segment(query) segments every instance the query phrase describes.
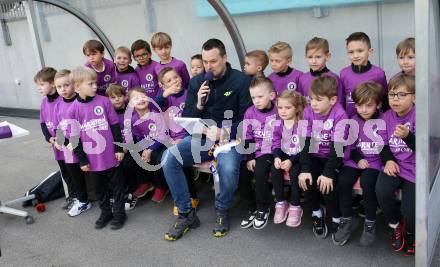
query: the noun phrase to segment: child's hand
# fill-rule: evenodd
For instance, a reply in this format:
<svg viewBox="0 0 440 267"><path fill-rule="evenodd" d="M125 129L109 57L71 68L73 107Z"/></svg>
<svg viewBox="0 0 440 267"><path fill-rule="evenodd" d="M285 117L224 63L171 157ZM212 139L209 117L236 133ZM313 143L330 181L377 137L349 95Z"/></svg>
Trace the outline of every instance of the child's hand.
<svg viewBox="0 0 440 267"><path fill-rule="evenodd" d="M287 172L289 171L292 166L292 162L288 159L286 160L284 160L281 164L281 169L282 169Z"/></svg>
<svg viewBox="0 0 440 267"><path fill-rule="evenodd" d="M357 163L359 164L357 164L360 169L365 169L369 167L368 161L364 159L362 159Z"/></svg>
<svg viewBox="0 0 440 267"><path fill-rule="evenodd" d="M402 138L402 139L407 137L409 133L409 129L405 126L401 124L397 124L399 125L396 125L396 127L394 131L394 135L400 138Z"/></svg>
<svg viewBox="0 0 440 267"><path fill-rule="evenodd" d="M318 177L317 184L319 186L319 190L320 190L322 194L327 194L333 191L333 179L329 178L325 176L322 175Z"/></svg>
<svg viewBox="0 0 440 267"><path fill-rule="evenodd" d="M87 172L90 171L90 164L88 164L80 167L83 172Z"/></svg>
<svg viewBox="0 0 440 267"><path fill-rule="evenodd" d="M61 150L62 148L62 146L61 146L55 141L53 145L54 145L56 149Z"/></svg>
<svg viewBox="0 0 440 267"><path fill-rule="evenodd" d="M122 152L117 152L116 151L115 156L119 163L120 162L122 161L124 157L124 153Z"/></svg>
<svg viewBox="0 0 440 267"><path fill-rule="evenodd" d="M307 191L307 184L312 185L312 177L311 173L300 173L299 178L298 176L299 181L299 183L298 181L300 187L303 191Z"/></svg>
<svg viewBox="0 0 440 267"><path fill-rule="evenodd" d="M251 160L247 162L246 165L248 170L253 172L255 167L256 161L257 160Z"/></svg>
<svg viewBox="0 0 440 267"><path fill-rule="evenodd" d="M281 163L283 161L279 158L277 156L274 160L274 165L276 169L281 169Z"/></svg>
<svg viewBox="0 0 440 267"><path fill-rule="evenodd" d="M394 161L390 160L386 162L384 169L384 173L390 176L396 177L400 172L400 170L399 165Z"/></svg>
<svg viewBox="0 0 440 267"><path fill-rule="evenodd" d="M150 162L151 158L151 156L152 150L150 149L146 149L142 152L142 156L141 157L143 161L147 163Z"/></svg>
<svg viewBox="0 0 440 267"><path fill-rule="evenodd" d="M54 145L56 142L56 137L50 137L49 142L50 144Z"/></svg>
<svg viewBox="0 0 440 267"><path fill-rule="evenodd" d="M67 145L67 149L72 152L74 150L73 147L72 143L70 143Z"/></svg>

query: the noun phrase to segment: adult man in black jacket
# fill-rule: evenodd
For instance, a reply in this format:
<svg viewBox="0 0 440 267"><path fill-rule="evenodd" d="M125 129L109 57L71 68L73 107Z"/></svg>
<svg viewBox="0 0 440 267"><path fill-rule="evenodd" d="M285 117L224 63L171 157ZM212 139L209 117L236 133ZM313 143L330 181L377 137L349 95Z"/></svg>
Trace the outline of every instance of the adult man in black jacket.
<svg viewBox="0 0 440 267"><path fill-rule="evenodd" d="M213 73L214 80L207 82L203 73L190 80L183 116L197 118L210 119L214 123L211 127L203 129L203 135L198 136L194 135L185 137L180 143L165 152L163 158L164 165L163 170L175 203L179 211L179 216L171 228L165 235L166 240L176 240L191 228L196 228L200 223L195 210L191 205L190 197L183 168L198 163L212 159L208 155L209 144L223 140L226 135L235 138L238 124L242 121L246 109L252 104L249 92L250 78L238 70L232 69L227 60L227 54L223 43L217 39L210 39L203 44L202 51L202 58L205 70ZM242 156L233 147L230 151L219 154L217 158L218 164L217 168L220 178L220 191L215 197L215 205L217 216L216 224L213 230L214 236L219 237L226 235L229 229L228 210L231 204L233 194L237 187L239 176L239 169Z"/></svg>

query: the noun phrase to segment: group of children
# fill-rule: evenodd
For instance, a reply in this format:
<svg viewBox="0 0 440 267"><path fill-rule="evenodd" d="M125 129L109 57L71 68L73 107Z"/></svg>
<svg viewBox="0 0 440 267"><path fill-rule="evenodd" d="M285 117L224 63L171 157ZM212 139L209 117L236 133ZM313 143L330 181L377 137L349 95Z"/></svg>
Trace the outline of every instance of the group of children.
<svg viewBox="0 0 440 267"><path fill-rule="evenodd" d="M288 227L300 226L303 213L300 200L303 193L312 211L313 232L317 238L325 238L330 231L335 245L344 245L350 238L359 223L352 210L352 197L353 187L359 179L362 190L365 213L364 229L359 243L365 247L375 242L376 212L380 206L390 227L391 245L396 252L405 249L405 255L413 255L415 251L415 72L415 45L414 38L405 39L397 45L396 51L398 63L402 71L393 76L388 83L384 71L369 62L373 50L368 36L362 32L355 32L346 39L346 49L352 64L341 71L339 76L327 68L326 63L331 58L328 41L317 36L306 44L305 55L311 71L303 73L291 67L292 51L288 43L278 42L269 49L268 55L259 49L246 54L245 73L255 76L249 88L253 104L245 113L244 120L252 123L244 124L244 139L247 145L255 144L256 150L243 161L240 174L240 196L248 204L248 211L241 223L241 228L263 229L269 220L272 199L269 178L272 183L276 202L273 220L276 225L285 222ZM287 198L284 191L284 181L290 176L290 191ZM265 78L263 72L269 62L274 72ZM326 213L332 214L330 228L326 223ZM401 188L401 202L395 197ZM355 131L354 138L349 138L351 131Z"/></svg>
<svg viewBox="0 0 440 267"><path fill-rule="evenodd" d="M335 245L343 245L348 241L358 222L352 211L352 189L359 177L366 214L361 244L367 246L375 241L376 209L381 208L389 224L392 248L397 251L405 249L406 255L414 255L415 159L415 51L414 38L408 38L398 44L396 51L399 66L402 70L387 83L384 71L368 61L372 51L369 37L365 33L355 32L346 39L347 52L352 64L341 71L339 76L327 68L326 63L331 57L327 40L316 37L307 42L305 54L310 71L304 73L291 67L293 50L286 42L277 42L267 52L256 50L246 54L244 72L254 78L249 89L253 104L245 113L244 120L259 122L258 126L253 125L244 129L246 144L256 144L256 152L245 156L240 173L239 189L242 200L248 203L248 213L240 224L242 228L262 229L268 224L272 200L269 177L272 183L276 198L274 224L286 223L290 228L300 226L303 213L300 198L303 192L312 209L313 232L317 238L325 238L330 230ZM125 211L134 208L138 199L153 191L152 201L162 202L169 192L160 166L161 157L166 148L179 142L186 134L185 130L174 123L171 118L182 115L190 76L184 62L171 56L172 41L168 34L160 32L152 35L151 46L161 61L157 62L151 59L152 51L147 41L136 40L129 49L123 46L116 49L114 63L104 58L104 46L99 41L91 40L84 43L83 52L87 59L86 67L57 71L47 66L38 72L34 79L44 97L41 105L41 127L46 140L51 143L70 195L64 206L70 216L76 216L91 208L86 186L86 178L95 181L101 212L94 228L100 229L110 223L112 229L121 229L126 219ZM201 54L191 57L191 76L203 75L204 69ZM185 171L194 209L198 204L192 171L190 167ZM353 126L339 127L349 119L355 120L359 133L350 144L347 138ZM290 177L290 195L286 197L284 189L286 174ZM331 226L329 230L325 220L327 211L331 213ZM269 62L273 72L265 79L264 72ZM402 188L401 203L396 200L396 190ZM134 70L130 65L133 57L139 65ZM328 209L323 208L322 203L326 203Z"/></svg>

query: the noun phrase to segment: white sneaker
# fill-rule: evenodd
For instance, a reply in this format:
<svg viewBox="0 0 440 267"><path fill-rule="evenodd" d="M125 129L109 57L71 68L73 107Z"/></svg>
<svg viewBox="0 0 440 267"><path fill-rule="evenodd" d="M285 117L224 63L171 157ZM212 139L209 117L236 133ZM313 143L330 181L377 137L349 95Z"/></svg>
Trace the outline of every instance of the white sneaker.
<svg viewBox="0 0 440 267"><path fill-rule="evenodd" d="M78 200L76 200L73 204L72 208L69 210L68 214L70 217L74 217L79 215L84 212L90 209L92 206L90 202L81 202Z"/></svg>
<svg viewBox="0 0 440 267"><path fill-rule="evenodd" d="M269 218L270 212L269 208L267 211L258 211L256 212L256 216L253 223L253 228L259 230L264 228L267 224Z"/></svg>

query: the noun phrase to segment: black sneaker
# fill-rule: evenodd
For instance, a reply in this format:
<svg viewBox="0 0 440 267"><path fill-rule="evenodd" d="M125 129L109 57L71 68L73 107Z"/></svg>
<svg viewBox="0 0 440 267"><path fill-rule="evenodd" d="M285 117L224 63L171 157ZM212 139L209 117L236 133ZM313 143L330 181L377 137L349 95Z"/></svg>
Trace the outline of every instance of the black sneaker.
<svg viewBox="0 0 440 267"><path fill-rule="evenodd" d="M360 239L360 244L363 246L369 246L374 243L375 239L375 233L376 225L374 221L365 221L364 225L364 229Z"/></svg>
<svg viewBox="0 0 440 267"><path fill-rule="evenodd" d="M61 208L64 210L70 209L72 206L74 202L74 199L70 197L69 197L67 198L66 199L64 203L63 203Z"/></svg>
<svg viewBox="0 0 440 267"><path fill-rule="evenodd" d="M266 226L269 219L270 211L270 209L266 210L268 211L258 211L256 212L256 216L253 223L253 228L258 230L262 229Z"/></svg>
<svg viewBox="0 0 440 267"><path fill-rule="evenodd" d="M176 241L189 231L190 228L194 229L200 226L200 221L198 217L197 216L195 209L192 209L189 213L185 214L183 214L179 213L179 215L175 222L168 232L165 235L165 240L172 241Z"/></svg>
<svg viewBox="0 0 440 267"><path fill-rule="evenodd" d="M404 237L405 231L405 224L404 220L401 220L396 228L391 228L390 226L390 244L393 250L397 252L402 250L404 248L405 244L405 235Z"/></svg>
<svg viewBox="0 0 440 267"><path fill-rule="evenodd" d="M406 244L404 256L414 256L415 254L415 238L414 234L407 232L406 235L407 244Z"/></svg>
<svg viewBox="0 0 440 267"><path fill-rule="evenodd" d="M123 227L124 224L126 220L126 215L124 214L122 215L114 216L114 217L110 224L111 226L110 228L113 230L117 230Z"/></svg>
<svg viewBox="0 0 440 267"><path fill-rule="evenodd" d="M364 218L366 217L364 205L363 207L363 203L362 205L361 203L357 209L357 213L359 217Z"/></svg>
<svg viewBox="0 0 440 267"><path fill-rule="evenodd" d="M230 225L229 224L229 220L228 216L227 211L217 210L217 214L216 223L214 227L213 232L214 237L218 237L217 238L225 236L229 230Z"/></svg>
<svg viewBox="0 0 440 267"><path fill-rule="evenodd" d="M95 223L95 229L101 229L105 227L113 218L113 215L110 213L101 213L100 217L98 219Z"/></svg>
<svg viewBox="0 0 440 267"><path fill-rule="evenodd" d="M318 238L325 239L328 233L328 229L326 224L325 223L325 214L323 209L321 208L322 215L321 217L313 216L312 214L312 221L313 231L314 235Z"/></svg>
<svg viewBox="0 0 440 267"><path fill-rule="evenodd" d="M342 246L346 244L354 230L356 230L358 224L358 220L354 217L352 218L341 218L340 221L339 225L336 232L332 235L332 239L334 244L337 245Z"/></svg>
<svg viewBox="0 0 440 267"><path fill-rule="evenodd" d="M241 221L240 227L244 229L246 229L252 227L253 224L256 216L256 211L248 211L248 213L245 218Z"/></svg>
<svg viewBox="0 0 440 267"><path fill-rule="evenodd" d="M124 208L127 211L134 209L137 203L138 199L138 198L135 197L131 194L129 194L126 199L125 201Z"/></svg>

